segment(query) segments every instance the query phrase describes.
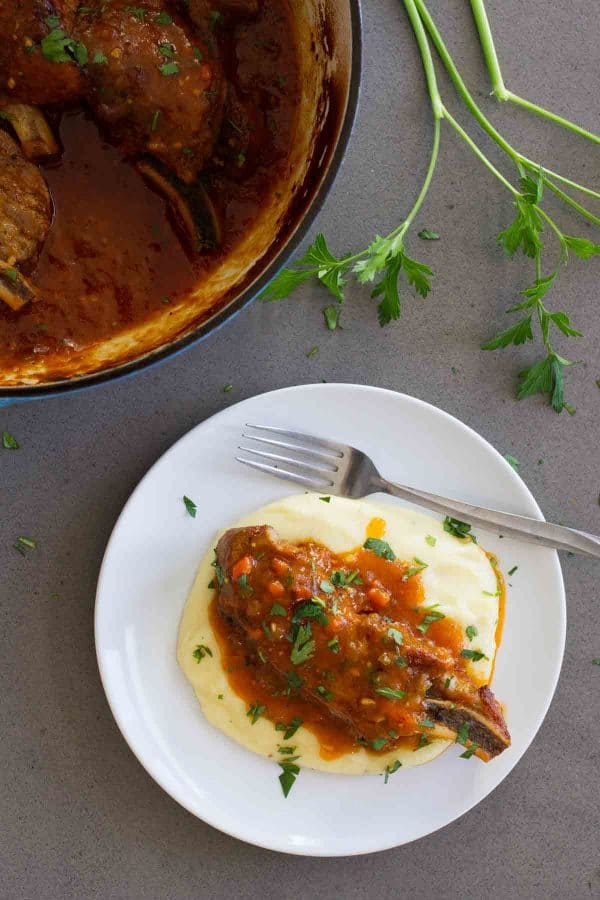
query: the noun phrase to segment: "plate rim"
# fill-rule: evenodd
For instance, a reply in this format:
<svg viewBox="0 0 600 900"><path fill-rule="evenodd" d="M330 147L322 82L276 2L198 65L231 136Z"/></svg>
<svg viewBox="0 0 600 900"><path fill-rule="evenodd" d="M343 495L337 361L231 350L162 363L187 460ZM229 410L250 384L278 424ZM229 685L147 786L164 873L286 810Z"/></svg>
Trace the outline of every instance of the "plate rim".
<svg viewBox="0 0 600 900"><path fill-rule="evenodd" d="M168 796L196 818L230 837L260 848L290 855L320 858L340 858L370 854L405 846L444 829L478 806L512 773L535 739L554 699L564 660L567 618L566 594L562 569L557 551L550 550L556 582L560 597L560 633L557 645L559 656L547 700L527 741L511 767L498 783L491 785L474 804L468 801L447 821L431 829L423 830L405 841L385 843L375 847L341 852L334 850L294 847L263 840L254 835L249 836L242 830L224 826L212 815L200 815L192 805L167 787L150 757L144 757L128 727L126 718L119 713L109 690L109 678L100 647L102 588L111 548L120 524L134 499L156 467L178 447L200 429L228 414L236 407L271 396L302 391L350 389L363 393L378 392L413 403L435 413L476 439L478 443L485 445L521 484L536 516L544 522L545 518L530 488L496 448L473 428L452 414L429 402L400 391L372 385L363 385L350 382L324 382L287 386L248 397L214 413L196 424L180 437L155 459L128 496L113 526L105 548L98 576L94 607L94 639L96 658L101 682L109 708L122 736L133 754L148 774Z"/></svg>

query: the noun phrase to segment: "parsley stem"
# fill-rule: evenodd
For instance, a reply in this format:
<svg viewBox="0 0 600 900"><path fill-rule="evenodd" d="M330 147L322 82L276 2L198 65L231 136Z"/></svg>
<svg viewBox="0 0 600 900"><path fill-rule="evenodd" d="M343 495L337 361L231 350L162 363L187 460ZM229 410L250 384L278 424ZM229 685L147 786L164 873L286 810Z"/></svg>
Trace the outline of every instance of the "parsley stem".
<svg viewBox="0 0 600 900"><path fill-rule="evenodd" d="M471 0L471 6L473 15L478 32L483 53L492 85L493 92L499 101L509 101L576 133L580 136L600 145L600 137L567 119L510 91L504 83L486 10L484 0Z"/></svg>
<svg viewBox="0 0 600 900"><path fill-rule="evenodd" d="M440 138L441 129L440 124L440 118L434 113L434 126L433 141L429 164L421 189L412 208L406 217L402 227L403 232L407 231L418 212L426 196L432 180L436 165L439 152Z"/></svg>
<svg viewBox="0 0 600 900"><path fill-rule="evenodd" d="M472 139L444 107L443 110L444 117L451 125L470 148L480 160L511 193L516 197L521 197L520 193L501 173L486 156Z"/></svg>
<svg viewBox="0 0 600 900"><path fill-rule="evenodd" d="M437 80L429 42L424 28L423 23L416 6L414 0L404 0L404 4L419 48L426 77L434 118L436 121L442 118L443 114L443 108L441 98L437 84Z"/></svg>
<svg viewBox="0 0 600 900"><path fill-rule="evenodd" d="M441 59L462 100L473 116L483 129L513 161L518 168L522 165L533 171L539 171L539 164L529 159L518 151L498 132L479 107L464 82L423 0L414 0L422 20ZM584 186L553 171L545 168L546 174L568 186L594 197L600 200L600 193Z"/></svg>
<svg viewBox="0 0 600 900"><path fill-rule="evenodd" d="M585 218L597 225L600 226L600 218L588 210L544 176L544 185L557 196L566 204L570 206L577 211Z"/></svg>
<svg viewBox="0 0 600 900"><path fill-rule="evenodd" d="M534 205L536 210L546 221L550 226L557 236L560 243L562 247L563 244L563 234L552 218L548 215L542 207L538 205Z"/></svg>

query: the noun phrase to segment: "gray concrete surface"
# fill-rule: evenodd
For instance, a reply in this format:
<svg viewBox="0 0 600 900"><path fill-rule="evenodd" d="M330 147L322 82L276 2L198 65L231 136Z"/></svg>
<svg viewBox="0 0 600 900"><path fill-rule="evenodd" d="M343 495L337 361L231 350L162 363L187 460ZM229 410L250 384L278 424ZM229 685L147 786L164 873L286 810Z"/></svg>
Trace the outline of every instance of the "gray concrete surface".
<svg viewBox="0 0 600 900"><path fill-rule="evenodd" d="M312 286L280 306L255 304L214 337L179 358L131 380L85 394L0 410L0 428L12 431L23 446L19 452L0 451L2 538L0 545L2 640L2 835L0 893L2 900L144 898L318 898L324 900L410 898L591 898L600 896L599 822L600 672L590 661L600 655L598 563L563 557L569 609L566 657L556 697L541 731L521 763L485 802L445 830L406 847L366 857L323 861L281 856L239 843L193 818L159 789L133 757L111 717L99 680L93 646L93 592L104 547L122 503L151 463L194 424L229 404L272 388L324 379L380 385L414 394L456 415L521 462L521 472L548 517L600 532L598 489L600 338L597 290L600 262L575 263L556 292L586 335L570 353L588 362L569 373L568 395L578 413L558 416L537 400L517 404L512 396L515 371L532 356L528 348L487 355L477 350L481 339L505 324L504 311L529 276L528 261L506 262L493 237L510 215L509 200L446 130L438 175L420 221L443 235L437 244L410 243L416 254L429 257L437 274L435 291L427 301L407 297L399 324L381 332L368 294L353 288L343 315L344 331L326 333L320 316L327 299ZM393 225L408 207L426 163L430 128L418 58L399 1L369 0L365 3L365 58L362 103L346 164L317 223L338 251L362 245L374 231ZM576 0L569 4L493 0L489 5L507 80L512 87L598 130L600 83L597 49L600 31L595 0ZM560 168L598 182L598 149L487 97L488 87L465 1L433 2L463 70L486 108L520 146ZM38 539L39 548L24 559L11 548L15 535L26 533ZM304 355L314 344L321 350L313 359Z"/></svg>

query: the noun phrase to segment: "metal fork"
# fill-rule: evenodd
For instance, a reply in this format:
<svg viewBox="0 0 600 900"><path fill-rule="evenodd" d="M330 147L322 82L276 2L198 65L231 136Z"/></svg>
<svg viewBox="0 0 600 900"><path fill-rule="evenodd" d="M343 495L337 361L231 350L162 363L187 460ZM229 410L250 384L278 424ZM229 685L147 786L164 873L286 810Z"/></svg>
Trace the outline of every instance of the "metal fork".
<svg viewBox="0 0 600 900"><path fill-rule="evenodd" d="M361 498L377 492L386 493L445 515L466 520L469 524L492 529L513 537L542 546L572 551L595 559L600 559L600 537L585 532L444 497L391 482L382 477L372 460L359 449L311 435L279 427L249 424L245 427L260 434L243 434L243 439L252 441L255 446L240 446L238 450L251 455L251 459L235 456L238 461L259 470L299 484L312 490L349 498Z"/></svg>

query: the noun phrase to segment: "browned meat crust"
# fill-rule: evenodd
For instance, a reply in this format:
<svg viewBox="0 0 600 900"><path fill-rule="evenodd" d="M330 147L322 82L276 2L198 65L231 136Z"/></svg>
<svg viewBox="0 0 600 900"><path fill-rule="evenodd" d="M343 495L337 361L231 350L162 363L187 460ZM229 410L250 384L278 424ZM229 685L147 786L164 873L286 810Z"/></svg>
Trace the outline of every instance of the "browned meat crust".
<svg viewBox="0 0 600 900"><path fill-rule="evenodd" d="M129 156L150 153L158 158L184 181L191 182L202 168L210 154L221 123L224 99L224 83L218 62L209 46L177 15L149 1L132 7L128 0L114 0L108 5L76 16L74 34L88 49L89 101L96 118Z"/></svg>
<svg viewBox="0 0 600 900"><path fill-rule="evenodd" d="M45 180L35 165L26 160L16 144L7 133L0 129L0 259L10 264L16 263L22 264L36 255L39 247L46 237L51 221L51 200Z"/></svg>
<svg viewBox="0 0 600 900"><path fill-rule="evenodd" d="M40 46L41 42L52 30L52 17L58 16L66 32L70 32L77 4L76 0L61 0L54 2L47 0L3 0L0 5L0 105L19 102L34 105L71 103L83 95L84 81L80 68L73 62L54 62L44 56Z"/></svg>

